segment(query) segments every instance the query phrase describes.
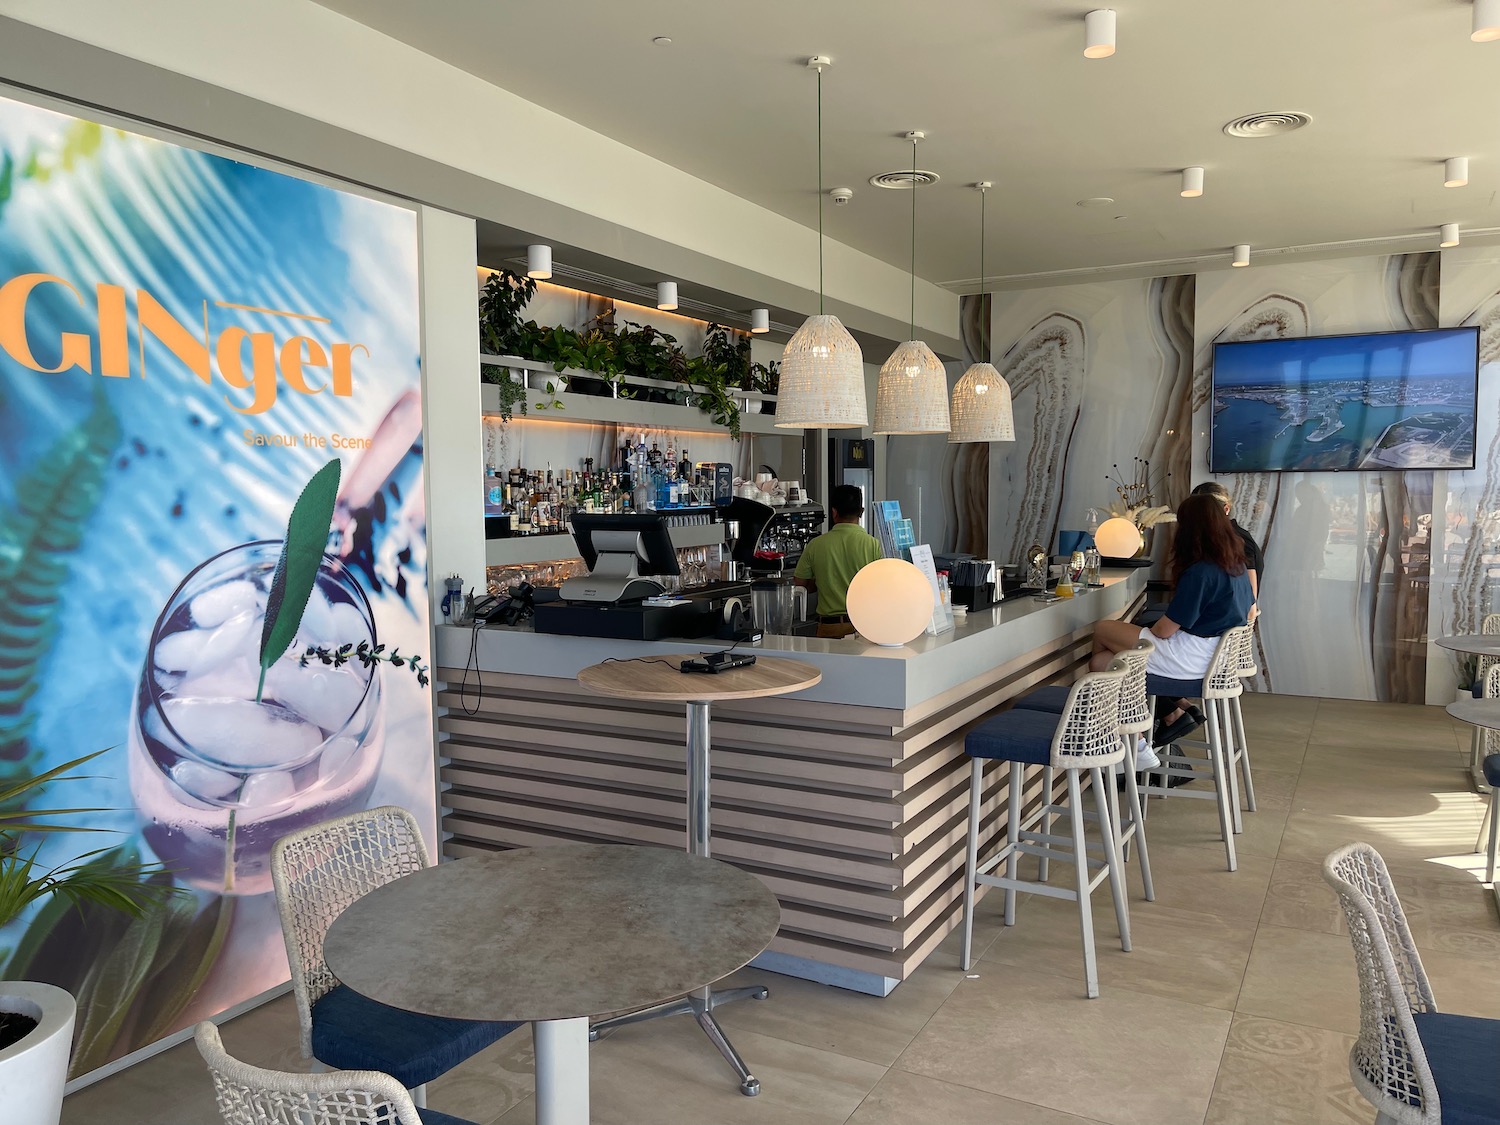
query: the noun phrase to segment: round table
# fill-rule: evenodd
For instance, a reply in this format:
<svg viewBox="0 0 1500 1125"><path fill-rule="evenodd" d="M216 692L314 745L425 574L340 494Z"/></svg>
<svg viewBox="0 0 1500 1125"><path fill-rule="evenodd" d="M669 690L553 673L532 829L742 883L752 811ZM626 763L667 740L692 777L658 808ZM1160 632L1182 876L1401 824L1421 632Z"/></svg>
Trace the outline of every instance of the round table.
<svg viewBox="0 0 1500 1125"><path fill-rule="evenodd" d="M822 679L820 669L803 662L756 654L756 664L710 675L680 672L681 661L701 658L697 652L607 661L584 668L577 676L581 685L597 694L639 700L685 703L687 712L686 761L688 780L687 815L687 851L705 858L711 854L711 791L710 709L712 702L784 695L812 687ZM759 1092L759 1084L712 1015L713 1007L747 997L766 999L767 991L762 987L715 991L705 986L686 998L594 1024L592 1035L619 1025L679 1014L691 1014L739 1076L741 1092L751 1097Z"/></svg>
<svg viewBox="0 0 1500 1125"><path fill-rule="evenodd" d="M1500 699L1465 699L1449 704L1446 708L1447 713L1458 720L1480 728L1500 730Z"/></svg>
<svg viewBox="0 0 1500 1125"><path fill-rule="evenodd" d="M418 1013L458 1019L533 1022L538 1125L588 1125L588 1017L676 997L734 972L764 950L779 928L780 908L774 895L754 877L722 862L654 847L563 844L469 857L406 875L360 898L335 919L324 940L325 961L341 983L380 1003Z"/></svg>
<svg viewBox="0 0 1500 1125"><path fill-rule="evenodd" d="M1444 636L1435 638L1433 643L1442 648L1452 651L1483 656L1500 657L1500 635L1490 634L1463 634Z"/></svg>

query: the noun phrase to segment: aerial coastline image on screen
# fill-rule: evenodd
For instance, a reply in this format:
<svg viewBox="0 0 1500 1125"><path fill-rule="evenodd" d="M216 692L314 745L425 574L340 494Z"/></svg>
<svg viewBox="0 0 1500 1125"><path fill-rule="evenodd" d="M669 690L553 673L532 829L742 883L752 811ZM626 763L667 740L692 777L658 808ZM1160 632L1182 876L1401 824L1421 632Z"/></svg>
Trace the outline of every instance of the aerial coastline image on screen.
<svg viewBox="0 0 1500 1125"><path fill-rule="evenodd" d="M1212 472L1379 470L1472 468L1474 464L1478 328L1469 328L1228 343L1215 346L1213 375Z"/></svg>

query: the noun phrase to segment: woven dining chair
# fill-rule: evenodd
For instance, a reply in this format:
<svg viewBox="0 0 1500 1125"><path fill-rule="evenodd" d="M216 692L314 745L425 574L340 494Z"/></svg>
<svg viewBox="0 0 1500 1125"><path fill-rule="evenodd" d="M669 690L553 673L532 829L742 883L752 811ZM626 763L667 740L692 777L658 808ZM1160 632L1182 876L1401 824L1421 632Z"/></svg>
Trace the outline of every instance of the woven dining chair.
<svg viewBox="0 0 1500 1125"><path fill-rule="evenodd" d="M1383 857L1368 844L1354 842L1327 855L1322 876L1338 894L1348 926L1360 986L1360 1030L1350 1053L1350 1074L1356 1088L1377 1110L1377 1125L1495 1125L1500 1122L1500 1085L1495 1076L1495 1059L1500 1056L1500 1021L1440 1012Z"/></svg>
<svg viewBox="0 0 1500 1125"><path fill-rule="evenodd" d="M521 1025L513 1022L468 1021L421 1015L377 1003L338 983L323 957L323 942L333 921L354 901L396 879L431 865L429 854L413 816L397 806L383 806L328 821L278 839L271 851L271 868L298 1014L302 1055L340 1070L376 1070L393 1076L423 1104L421 1087Z"/></svg>
<svg viewBox="0 0 1500 1125"><path fill-rule="evenodd" d="M219 1113L225 1125L474 1125L462 1119L424 1109L417 1109L406 1089L390 1075L373 1071L335 1071L308 1073L273 1071L253 1066L227 1054L216 1025L205 1020L197 1025L193 1036L212 1077Z"/></svg>

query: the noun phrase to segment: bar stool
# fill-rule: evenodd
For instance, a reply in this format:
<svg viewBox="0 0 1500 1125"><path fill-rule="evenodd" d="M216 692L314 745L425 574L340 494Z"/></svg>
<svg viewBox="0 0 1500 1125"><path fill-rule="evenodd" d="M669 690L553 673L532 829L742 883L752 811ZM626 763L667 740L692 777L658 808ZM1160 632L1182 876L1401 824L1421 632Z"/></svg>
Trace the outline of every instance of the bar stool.
<svg viewBox="0 0 1500 1125"><path fill-rule="evenodd" d="M1500 818L1497 814L1500 803L1500 753L1491 753L1484 757L1482 765L1485 778L1491 789L1486 815L1488 829L1487 860L1485 883L1494 884L1497 859L1497 843L1500 843ZM1483 825L1480 832L1482 837L1485 831ZM1495 671L1500 671L1500 666L1496 667Z"/></svg>
<svg viewBox="0 0 1500 1125"><path fill-rule="evenodd" d="M1119 736L1119 697L1128 669L1118 660L1108 671L1087 673L1072 686L1062 715L1014 708L985 720L966 735L965 752L971 757L970 800L966 855L961 963L966 971L971 963L975 884L1000 887L1005 891L1004 916L1006 926L1015 924L1015 897L1017 889L1078 902L1088 998L1098 997L1098 987L1090 898L1099 883L1108 878L1124 951L1130 951L1129 920L1115 824L1106 795L1105 770L1123 759L1124 749ZM1023 820L1023 781L1027 765L1048 766L1067 773L1069 837L1031 830L1051 805L1050 794L1043 794L1041 810ZM988 759L1010 763L1007 840L981 864L978 855L983 799L983 767ZM1018 878L1020 855L1073 860L1077 875L1076 889ZM1089 772L1102 839L1103 861L1089 857L1080 775ZM1007 866L1005 876L991 874L1002 862Z"/></svg>
<svg viewBox="0 0 1500 1125"><path fill-rule="evenodd" d="M1476 662L1476 669L1471 686L1472 698L1491 698L1496 696L1496 690L1487 686L1490 679L1489 672L1496 667L1500 667L1500 661L1493 657L1479 656ZM1472 733L1470 771L1476 773L1480 768L1486 742L1484 731L1475 726ZM1491 613L1483 617L1480 631L1482 635L1500 634L1500 613Z"/></svg>
<svg viewBox="0 0 1500 1125"><path fill-rule="evenodd" d="M1141 639L1134 648L1120 653L1115 658L1126 666L1127 676L1121 688L1119 709L1120 733L1126 750L1123 767L1130 820L1128 824L1120 817L1117 787L1110 786L1108 794L1115 822L1119 830L1117 842L1123 861L1128 861L1130 841L1138 841L1144 896L1148 902L1155 899L1145 835L1144 816L1139 794L1137 771L1134 767L1137 737L1152 730L1153 710L1146 686L1147 664L1156 647L1151 640ZM1064 685L1046 685L1029 693L1014 704L1014 708L1060 714L1066 704L1070 689ZM1053 790L1053 770L1049 764L1043 771L1044 805L1049 804ZM1060 806L1041 809L1044 832L1050 832L1052 813L1062 811ZM1039 860L1039 880L1045 883L1048 878L1048 859Z"/></svg>
<svg viewBox="0 0 1500 1125"><path fill-rule="evenodd" d="M1497 809L1496 778L1500 778L1500 740L1500 731L1475 726L1476 752L1483 755L1478 758L1483 775L1491 791L1474 849L1476 853L1484 849L1484 841L1488 835L1489 869L1486 882L1493 882L1496 851L1497 825L1495 816ZM1500 698L1500 661L1489 666L1483 681L1475 686L1482 690L1479 698Z"/></svg>
<svg viewBox="0 0 1500 1125"><path fill-rule="evenodd" d="M1249 751L1241 704L1242 691L1224 701L1230 737L1230 759L1229 767L1232 773L1238 766L1240 780L1243 786L1245 810L1251 812L1258 812L1251 771ZM1254 624L1243 627L1240 643L1238 674L1243 683L1259 673L1255 657L1255 641ZM1243 828L1238 799L1233 806L1235 832L1242 832Z"/></svg>
<svg viewBox="0 0 1500 1125"><path fill-rule="evenodd" d="M1228 700L1242 694L1243 686L1239 673L1241 648L1248 625L1227 630L1220 638L1203 681L1172 679L1148 673L1147 687L1153 697L1160 696L1201 700L1205 708L1205 742L1181 740L1165 753L1160 764L1145 772L1148 780L1141 791L1145 797L1211 799L1217 802L1228 870L1238 870L1234 839L1238 800L1238 788L1230 756ZM1173 778L1189 781L1212 778L1213 791L1172 787ZM1170 752L1182 743L1205 748L1206 761Z"/></svg>

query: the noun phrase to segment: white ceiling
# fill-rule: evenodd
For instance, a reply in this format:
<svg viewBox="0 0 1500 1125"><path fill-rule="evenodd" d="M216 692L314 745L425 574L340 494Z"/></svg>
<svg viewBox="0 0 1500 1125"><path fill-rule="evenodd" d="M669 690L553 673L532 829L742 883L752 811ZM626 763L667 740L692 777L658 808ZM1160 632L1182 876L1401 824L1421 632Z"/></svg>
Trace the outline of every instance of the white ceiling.
<svg viewBox="0 0 1500 1125"><path fill-rule="evenodd" d="M909 193L871 188L870 175L911 164L901 131L926 129L917 164L942 175L941 183L918 191L917 273L967 291L978 276L978 197L969 184L989 179L987 272L1008 277L1200 260L1242 241L1264 249L1315 245L1335 253L1372 239L1411 238L1408 248L1435 247L1437 223L1500 229L1500 127L1493 108L1500 88L1500 43L1472 44L1468 0L1119 0L1117 54L1102 61L1082 57L1082 16L1093 4L1040 0L756 0L752 3L697 0L445 0L320 0L325 6L777 212L816 226L815 77L803 64L808 54L830 54L836 63L824 76L825 185L853 187L852 203L825 211L828 235L895 264L909 261ZM1242 114L1281 110L1310 113L1314 124L1294 134L1255 140L1229 139L1220 127ZM1443 189L1441 160L1454 154L1472 157L1469 187ZM1196 200L1178 197L1178 170L1187 164L1207 167L1206 193ZM1118 200L1111 207L1079 208L1076 200L1105 194ZM503 144L503 136L480 136L474 144Z"/></svg>

